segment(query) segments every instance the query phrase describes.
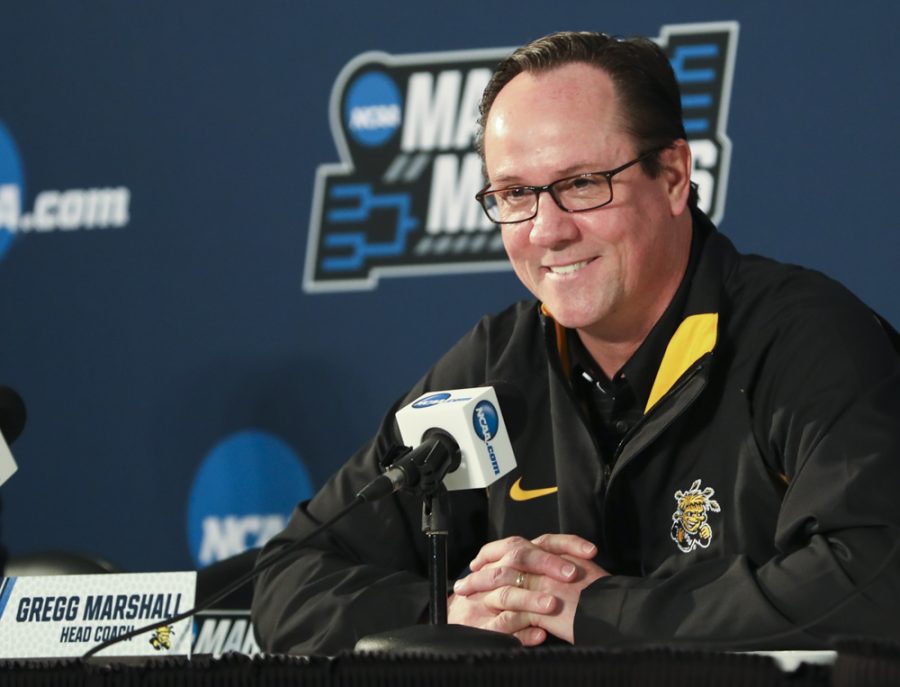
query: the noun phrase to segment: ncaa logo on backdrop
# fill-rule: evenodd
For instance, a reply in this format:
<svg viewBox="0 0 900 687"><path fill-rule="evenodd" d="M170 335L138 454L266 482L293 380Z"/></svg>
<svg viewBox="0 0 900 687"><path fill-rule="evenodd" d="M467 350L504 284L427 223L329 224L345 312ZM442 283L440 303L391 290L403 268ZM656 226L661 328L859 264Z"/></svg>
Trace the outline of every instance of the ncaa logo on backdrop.
<svg viewBox="0 0 900 687"><path fill-rule="evenodd" d="M481 94L498 62L512 51L506 48L397 56L379 52L364 53L351 60L337 77L332 91L329 114L331 131L342 162L322 165L317 169L304 275L305 292L374 289L381 277L428 275L509 269L499 230L484 216L474 197L483 184L482 163L473 146ZM738 34L737 22L663 26L657 42L667 52L682 90L684 121L694 158L693 179L700 189L700 207L717 222L723 217L731 144L725 132Z"/></svg>
<svg viewBox="0 0 900 687"><path fill-rule="evenodd" d="M15 143L5 126L0 121L0 260L4 256L13 240L13 226L18 226L18 215L19 199L23 193L24 183L21 161Z"/></svg>
<svg viewBox="0 0 900 687"><path fill-rule="evenodd" d="M25 189L23 168L18 149L8 129L0 121L0 260L5 255L17 237L33 232L45 232L116 228L124 227L129 221L130 190L124 187L53 190L42 190L36 194L30 210L24 205Z"/></svg>
<svg viewBox="0 0 900 687"><path fill-rule="evenodd" d="M189 498L187 523L190 552L197 567L201 568L262 545L286 526L288 518L297 503L312 496L313 488L307 470L292 449L278 437L262 431L246 430L227 437L214 446L204 458L195 476Z"/></svg>

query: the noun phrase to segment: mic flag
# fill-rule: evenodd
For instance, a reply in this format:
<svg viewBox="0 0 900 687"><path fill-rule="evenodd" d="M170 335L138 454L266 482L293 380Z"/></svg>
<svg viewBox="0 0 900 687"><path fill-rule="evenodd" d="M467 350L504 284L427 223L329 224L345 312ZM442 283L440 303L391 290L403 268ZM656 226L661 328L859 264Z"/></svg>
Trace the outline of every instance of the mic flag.
<svg viewBox="0 0 900 687"><path fill-rule="evenodd" d="M18 393L10 387L0 385L0 432L7 443L11 445L21 433L26 423L26 411L24 403Z"/></svg>
<svg viewBox="0 0 900 687"><path fill-rule="evenodd" d="M502 414L500 402L493 387L478 387L457 390L426 393L397 412L396 419L404 444L415 447L423 443L431 431L440 430L454 439L459 447L461 461L458 468L446 475L443 484L449 491L485 488L516 467L510 436Z"/></svg>
<svg viewBox="0 0 900 687"><path fill-rule="evenodd" d="M25 406L20 396L12 389L6 386L0 386L0 485L4 484L17 470L18 466L9 449L9 445L21 434L26 422L26 413Z"/></svg>

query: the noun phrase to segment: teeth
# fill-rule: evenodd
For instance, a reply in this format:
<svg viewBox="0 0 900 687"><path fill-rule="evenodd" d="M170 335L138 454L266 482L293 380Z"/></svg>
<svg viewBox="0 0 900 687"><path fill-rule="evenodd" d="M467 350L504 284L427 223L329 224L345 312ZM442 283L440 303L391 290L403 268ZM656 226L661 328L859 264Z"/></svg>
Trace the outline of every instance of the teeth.
<svg viewBox="0 0 900 687"><path fill-rule="evenodd" d="M552 273L561 275L573 273L588 264L588 260L563 266L550 266L549 268Z"/></svg>

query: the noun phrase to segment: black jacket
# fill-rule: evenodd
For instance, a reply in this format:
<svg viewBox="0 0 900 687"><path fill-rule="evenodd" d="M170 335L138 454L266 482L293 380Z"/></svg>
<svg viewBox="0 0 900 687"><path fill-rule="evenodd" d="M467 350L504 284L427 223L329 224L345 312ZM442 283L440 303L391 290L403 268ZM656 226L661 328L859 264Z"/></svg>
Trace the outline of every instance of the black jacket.
<svg viewBox="0 0 900 687"><path fill-rule="evenodd" d="M891 548L900 538L900 360L881 322L846 289L818 273L739 253L701 214L694 218L700 253L690 280L683 319L664 354L643 419L626 435L614 457L601 456L571 387L560 330L535 302L523 302L482 321L435 365L387 415L377 435L344 466L311 501L299 505L287 529L268 544L260 556L263 562L335 512L379 472L379 461L399 439L392 414L421 393L510 381L526 392L529 422L513 443L519 467L483 492L453 492L449 563L451 574L461 573L484 542L512 535L532 538L546 532L575 533L598 544L597 562L612 574L583 590L575 621L576 645L608 645L629 641L714 640L740 648L823 647L838 635L900 636L900 558ZM259 579L252 618L263 650L296 653L332 653L352 646L360 636L418 622L427 606L426 543L420 531L420 503L414 495L403 493L364 507ZM852 592L877 572L877 579L858 594Z"/></svg>

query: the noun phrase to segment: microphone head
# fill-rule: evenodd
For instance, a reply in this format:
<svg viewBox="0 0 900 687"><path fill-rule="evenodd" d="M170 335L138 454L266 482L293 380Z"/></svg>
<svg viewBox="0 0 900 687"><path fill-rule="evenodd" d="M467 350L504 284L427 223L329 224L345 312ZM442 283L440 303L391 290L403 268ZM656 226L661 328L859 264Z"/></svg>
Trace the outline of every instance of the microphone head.
<svg viewBox="0 0 900 687"><path fill-rule="evenodd" d="M9 387L0 385L0 431L7 444L11 444L21 433L26 423L26 410L24 402L17 392Z"/></svg>
<svg viewBox="0 0 900 687"><path fill-rule="evenodd" d="M500 384L506 402L505 406L492 386L428 392L398 411L395 415L402 440L406 445L418 447L432 430L441 430L458 444L461 461L458 468L446 475L443 484L450 491L464 489L485 488L516 467L509 428L505 416L507 405L515 420L514 431L520 431L524 424L518 417L525 405L524 396L516 392L511 384Z"/></svg>

